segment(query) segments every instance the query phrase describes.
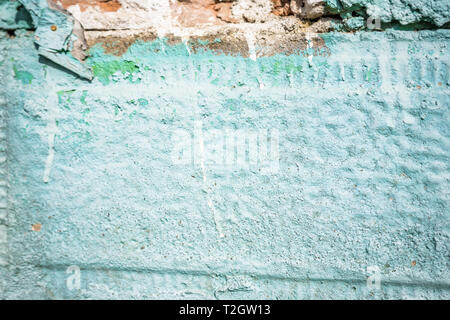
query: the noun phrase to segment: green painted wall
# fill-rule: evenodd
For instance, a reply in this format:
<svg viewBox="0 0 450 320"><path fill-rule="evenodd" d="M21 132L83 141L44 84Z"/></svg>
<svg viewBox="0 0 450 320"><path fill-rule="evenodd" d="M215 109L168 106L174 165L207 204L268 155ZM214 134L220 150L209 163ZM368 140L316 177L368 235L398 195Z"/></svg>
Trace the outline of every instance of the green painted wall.
<svg viewBox="0 0 450 320"><path fill-rule="evenodd" d="M1 108L0 125L0 298L177 298L259 298L301 299L306 298L377 299L450 298L449 254L449 30L396 31L391 29L380 32L340 33L321 34L327 54L317 56L311 51L253 59L192 50L194 43L170 45L163 39L150 42L135 42L121 58L105 54L100 45L91 49L87 64L93 69L94 79L89 82L38 56L32 32L17 30L14 39L2 32L0 39Z"/></svg>

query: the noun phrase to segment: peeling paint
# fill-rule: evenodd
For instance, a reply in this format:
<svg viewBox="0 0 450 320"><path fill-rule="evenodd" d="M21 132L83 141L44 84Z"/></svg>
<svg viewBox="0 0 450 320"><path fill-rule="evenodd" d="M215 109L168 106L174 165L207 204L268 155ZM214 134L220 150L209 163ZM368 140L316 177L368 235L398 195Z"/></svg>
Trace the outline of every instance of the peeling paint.
<svg viewBox="0 0 450 320"><path fill-rule="evenodd" d="M13 65L14 75L15 79L16 79L22 82L22 84L31 84L33 79L33 75L30 72L22 70L19 70L16 65Z"/></svg>

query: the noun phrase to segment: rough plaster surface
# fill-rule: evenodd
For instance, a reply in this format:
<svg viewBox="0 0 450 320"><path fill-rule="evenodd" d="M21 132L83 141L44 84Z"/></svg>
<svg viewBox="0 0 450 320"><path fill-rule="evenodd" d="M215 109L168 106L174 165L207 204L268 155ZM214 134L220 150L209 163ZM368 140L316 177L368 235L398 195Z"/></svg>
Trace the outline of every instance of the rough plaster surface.
<svg viewBox="0 0 450 320"><path fill-rule="evenodd" d="M0 0L0 29L11 30L21 28L29 28L32 26L30 14L23 8L21 8L21 3L18 1Z"/></svg>
<svg viewBox="0 0 450 320"><path fill-rule="evenodd" d="M289 4L292 13L307 19L315 19L323 15L339 14L344 18L349 18L353 15L366 18L370 16L379 18L386 23L393 22L407 25L426 22L439 27L444 25L450 21L450 3L446 0L432 0L424 1L406 0L402 1L394 0L291 0ZM66 9L88 29L137 29L155 27L163 32L177 26L177 19L179 7L176 0L167 0L163 1L157 0L118 0L120 7L114 7L114 10L106 9L96 1L90 1L94 4L86 6L86 1L79 4L75 1L63 1ZM250 22L259 22L268 20L270 15L271 0L238 0L232 6L238 22L240 17ZM200 24L208 24L208 20L197 22ZM194 15L199 15L203 11L196 11ZM62 2L57 0L51 0L56 3ZM215 20L212 14L211 19Z"/></svg>
<svg viewBox="0 0 450 320"><path fill-rule="evenodd" d="M273 8L272 0L239 0L232 6L232 12L234 16L245 21L253 23L256 22L260 23L268 20Z"/></svg>
<svg viewBox="0 0 450 320"><path fill-rule="evenodd" d="M425 1L409 0L326 0L328 6L334 11L340 13L356 11L357 12L366 14L370 16L378 17L384 22L398 22L404 25L408 24L412 24L420 22L429 22L437 26L442 26L450 21L450 2L446 0L429 0Z"/></svg>
<svg viewBox="0 0 450 320"><path fill-rule="evenodd" d="M262 36L249 41L247 36L236 34L237 52L221 55L215 49L226 36L178 41L170 38L135 42L120 56L106 54L100 43L91 48L87 63L95 74L92 82L84 81L53 64L38 58L32 33L17 32L15 39L1 34L2 118L9 125L0 127L7 144L1 149L8 159L8 179L2 177L2 186L8 185L8 216L0 219L0 248L9 257L1 266L2 298L360 298L367 299L450 298L448 209L449 117L449 34L448 30L410 32L393 31L349 34L333 33L318 35L296 33L298 48L288 54L263 54L267 39ZM262 130L278 131L278 170L267 171L257 163L222 163L213 153L215 141L208 139L213 133L221 137L232 131L241 135ZM181 162L173 155L180 129L196 137L192 142L193 162ZM381 289L370 289L365 285L371 267L380 268ZM76 267L80 269L80 287L66 285Z"/></svg>
<svg viewBox="0 0 450 320"><path fill-rule="evenodd" d="M290 3L290 7L293 13L303 18L311 19L315 19L325 15L327 12L326 1L322 0L292 0Z"/></svg>
<svg viewBox="0 0 450 320"><path fill-rule="evenodd" d="M384 23L442 26L449 20L448 1L326 1L296 1L306 12L295 11L292 1L276 3L281 18L269 12L270 2L244 1L215 4L200 0L191 5L160 1L50 1L70 12L49 10L46 0L22 0L30 15L15 1L0 1L0 29L16 30L14 36L0 30L0 249L0 298L56 299L61 298L356 298L371 299L450 298L448 186L449 182L449 30L326 33L342 23L352 30L361 28L368 15L380 17ZM277 157L268 164L252 158L251 146L260 146L265 133L275 133L269 141ZM82 63L71 56L72 44L79 40L77 53L84 57L84 35L90 48L87 60ZM231 136L236 135L236 160L220 152L223 141L227 147ZM381 288L369 288L366 282L374 267L380 272ZM259 23L244 23L230 19L231 8L242 6L241 18ZM307 22L324 14L334 16ZM72 281L79 270L79 285ZM237 150L247 150L243 159Z"/></svg>

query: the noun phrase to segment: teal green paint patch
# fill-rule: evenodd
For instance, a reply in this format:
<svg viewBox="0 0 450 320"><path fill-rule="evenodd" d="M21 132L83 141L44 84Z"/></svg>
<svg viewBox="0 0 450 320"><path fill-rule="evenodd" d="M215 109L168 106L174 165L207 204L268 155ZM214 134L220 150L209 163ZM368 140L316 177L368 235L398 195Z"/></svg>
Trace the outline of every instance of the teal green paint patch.
<svg viewBox="0 0 450 320"><path fill-rule="evenodd" d="M209 44L210 43L209 40L198 39L197 42L199 45L205 46Z"/></svg>
<svg viewBox="0 0 450 320"><path fill-rule="evenodd" d="M136 110L132 111L129 115L129 119L131 120L137 115L137 111Z"/></svg>
<svg viewBox="0 0 450 320"><path fill-rule="evenodd" d="M139 67L135 61L128 60L124 59L115 59L109 56L105 59L94 59L100 55L95 55L91 60L94 77L98 79L102 84L106 85L113 81L118 81L113 79L113 76L118 73L118 74L123 76L123 78L128 80L131 82L137 82L132 76L136 73L140 71Z"/></svg>
<svg viewBox="0 0 450 320"><path fill-rule="evenodd" d="M287 63L285 67L286 72L289 74L300 72L302 71L303 67L302 65L297 65L293 63Z"/></svg>
<svg viewBox="0 0 450 320"><path fill-rule="evenodd" d="M141 98L140 99L139 97L138 102L141 107L148 106L148 104L149 104L147 99Z"/></svg>
<svg viewBox="0 0 450 320"><path fill-rule="evenodd" d="M352 18L345 19L344 22L345 27L350 30L355 30L362 29L365 25L365 19L362 17L350 17Z"/></svg>
<svg viewBox="0 0 450 320"><path fill-rule="evenodd" d="M104 84L108 84L111 80L111 76L118 72L119 72L123 75L130 74L125 78L130 80L132 74L139 71L139 69L135 63L131 61L108 61L106 62L94 64L92 67L95 78L96 76L100 82Z"/></svg>
<svg viewBox="0 0 450 320"><path fill-rule="evenodd" d="M32 84L32 81L34 78L32 74L30 72L17 69L17 66L13 64L14 78L22 82L22 84Z"/></svg>
<svg viewBox="0 0 450 320"><path fill-rule="evenodd" d="M89 126L90 125L89 122L86 121L82 119L78 119L80 120L75 120L80 124L81 124Z"/></svg>
<svg viewBox="0 0 450 320"><path fill-rule="evenodd" d="M71 108L72 100L71 98L72 94L77 90L73 89L71 90L61 90L56 92L58 97L58 102L59 106L64 108L65 109L70 110Z"/></svg>
<svg viewBox="0 0 450 320"><path fill-rule="evenodd" d="M281 74L280 73L282 69L281 68L281 62L279 61L275 61L272 66L272 73L275 75Z"/></svg>
<svg viewBox="0 0 450 320"><path fill-rule="evenodd" d="M82 94L80 98L80 102L84 105L86 105L87 104L86 100L87 94L88 96L88 92L87 90L83 90Z"/></svg>
<svg viewBox="0 0 450 320"><path fill-rule="evenodd" d="M371 81L372 73L372 69L370 68L369 67L367 72L366 79L369 83Z"/></svg>

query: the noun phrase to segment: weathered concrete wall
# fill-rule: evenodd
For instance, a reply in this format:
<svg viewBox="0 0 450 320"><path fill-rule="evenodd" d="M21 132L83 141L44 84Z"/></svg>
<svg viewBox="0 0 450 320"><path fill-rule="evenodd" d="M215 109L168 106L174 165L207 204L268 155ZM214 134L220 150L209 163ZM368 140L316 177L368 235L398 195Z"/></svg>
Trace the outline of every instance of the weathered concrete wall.
<svg viewBox="0 0 450 320"><path fill-rule="evenodd" d="M93 80L88 81L67 70L64 60L47 61L35 47L36 32L16 29L14 36L2 31L0 41L2 133L0 191L0 297L5 298L285 298L358 298L367 299L450 298L448 205L449 155L449 30L438 27L443 20L432 12L446 3L437 1L431 12L425 3L420 12L437 17L432 30L402 31L393 27L382 31L311 33L312 22L292 17L275 18L263 24L231 23L197 29L175 26L162 31L155 28L117 31L89 29L79 15L89 47L87 60L78 60L73 70L92 70ZM121 8L102 9L100 14L116 14ZM373 2L360 0L358 8L369 8ZM78 7L79 12L88 12L90 7ZM394 15L396 2L389 7Z"/></svg>

